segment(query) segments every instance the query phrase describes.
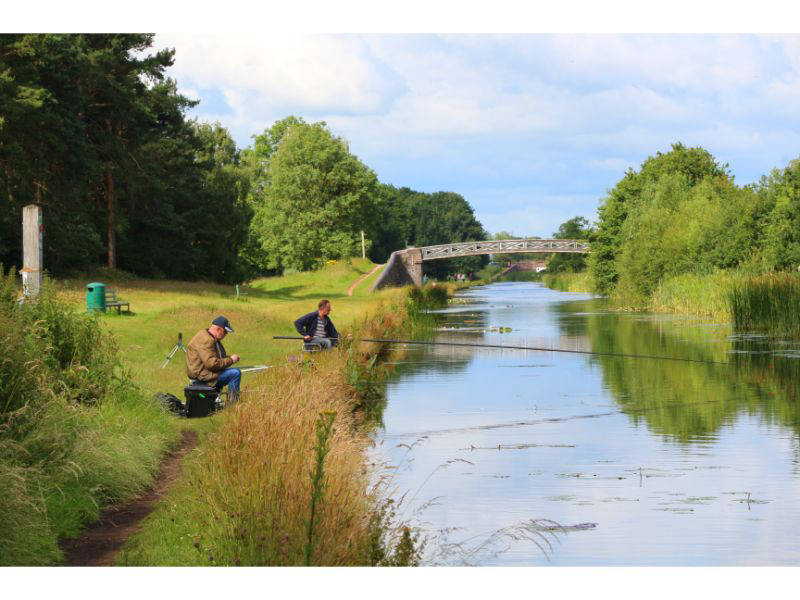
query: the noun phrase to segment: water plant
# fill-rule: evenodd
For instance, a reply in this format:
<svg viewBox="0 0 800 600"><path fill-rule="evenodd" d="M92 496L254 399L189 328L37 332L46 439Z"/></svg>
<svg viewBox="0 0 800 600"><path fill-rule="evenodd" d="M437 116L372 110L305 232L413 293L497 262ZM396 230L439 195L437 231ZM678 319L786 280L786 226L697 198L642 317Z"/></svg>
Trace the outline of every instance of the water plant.
<svg viewBox="0 0 800 600"><path fill-rule="evenodd" d="M737 282L730 290L728 297L733 324L737 331L747 331L762 332L776 336L787 336L797 339L800 335L800 275L789 273L773 273L764 275L746 277Z"/></svg>

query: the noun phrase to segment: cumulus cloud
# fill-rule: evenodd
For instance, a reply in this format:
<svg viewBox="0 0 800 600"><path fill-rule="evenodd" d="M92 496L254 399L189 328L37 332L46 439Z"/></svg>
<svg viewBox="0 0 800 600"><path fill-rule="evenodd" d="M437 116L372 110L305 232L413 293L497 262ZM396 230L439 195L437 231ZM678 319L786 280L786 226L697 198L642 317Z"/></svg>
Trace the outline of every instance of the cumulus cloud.
<svg viewBox="0 0 800 600"><path fill-rule="evenodd" d="M174 72L179 81L198 88L221 88L227 93L251 94L261 102L255 106L248 105L248 109L262 111L289 109L317 114L368 114L385 111L402 88L400 81L392 71L366 52L366 46L359 38L350 36L246 34L159 34L156 43L162 47L175 47L177 51Z"/></svg>
<svg viewBox="0 0 800 600"><path fill-rule="evenodd" d="M213 99L202 102L195 113L202 119L217 119L230 128L240 145L249 144L249 137L289 114L328 122L335 133L349 140L351 150L388 182L428 191L446 189L462 193L490 223L519 219L535 227L523 206L539 207L546 224L529 232L547 236L555 228L552 219L594 215L597 200L632 166L677 141L706 147L746 183L798 154L800 118L800 36L704 35L310 35L185 35L157 35L157 44L177 48L176 63L172 73L182 88ZM574 198L577 204L566 213L546 198ZM483 193L490 188L504 191L497 194Z"/></svg>

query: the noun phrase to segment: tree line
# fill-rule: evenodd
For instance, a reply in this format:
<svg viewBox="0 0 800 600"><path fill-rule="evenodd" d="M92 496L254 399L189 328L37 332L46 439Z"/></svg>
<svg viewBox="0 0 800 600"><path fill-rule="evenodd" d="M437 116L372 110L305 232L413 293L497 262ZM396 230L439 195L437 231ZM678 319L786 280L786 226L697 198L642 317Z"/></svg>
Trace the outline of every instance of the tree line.
<svg viewBox="0 0 800 600"><path fill-rule="evenodd" d="M174 62L175 50L151 51L154 34L47 35L2 35L0 44L0 264L19 264L21 256L21 207L33 202L43 206L45 217L45 266L53 276L95 269L100 264L143 276L239 282L258 275L317 268L329 260L361 255L361 230L371 259L382 263L394 249L420 245L486 239L486 233L465 198L453 192L424 193L380 183L375 173L351 152L346 141L332 132L324 122L312 123L291 115L252 138L252 145L240 150L225 127L188 118L186 113L199 102L182 95L166 71ZM478 267L484 260L480 257L433 266L434 276Z"/></svg>
<svg viewBox="0 0 800 600"><path fill-rule="evenodd" d="M597 293L621 297L634 304L644 304L663 279L687 273L706 274L723 269L739 269L753 274L800 269L800 161L794 159L783 169L775 169L756 183L740 186L736 184L727 164L721 164L705 149L675 143L668 152L648 157L637 170L629 169L601 202L596 223L589 236L591 244L589 267Z"/></svg>

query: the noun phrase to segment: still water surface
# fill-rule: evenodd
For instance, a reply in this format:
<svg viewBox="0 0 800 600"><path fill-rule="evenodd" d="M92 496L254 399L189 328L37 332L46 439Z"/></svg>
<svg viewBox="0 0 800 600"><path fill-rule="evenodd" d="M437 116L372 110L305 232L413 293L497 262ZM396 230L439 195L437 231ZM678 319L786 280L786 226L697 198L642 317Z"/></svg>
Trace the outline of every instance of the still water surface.
<svg viewBox="0 0 800 600"><path fill-rule="evenodd" d="M435 339L691 358L697 363L570 354L443 347L410 347L389 384L383 429L376 435L376 459L395 466L391 487L405 493L399 513L424 528L430 538L425 554L428 564L521 565L800 565L800 406L797 393L800 374L800 343L732 336L729 327L681 318L608 312L602 299L550 290L535 283L500 283L465 291L458 296L466 301L442 311ZM511 332L490 331L498 327L511 327Z"/></svg>

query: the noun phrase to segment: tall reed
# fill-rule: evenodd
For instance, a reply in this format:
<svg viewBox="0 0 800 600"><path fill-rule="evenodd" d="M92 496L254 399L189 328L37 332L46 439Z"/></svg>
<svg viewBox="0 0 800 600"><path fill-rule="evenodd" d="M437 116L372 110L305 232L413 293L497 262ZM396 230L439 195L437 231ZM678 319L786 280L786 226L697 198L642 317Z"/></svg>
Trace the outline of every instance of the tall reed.
<svg viewBox="0 0 800 600"><path fill-rule="evenodd" d="M708 274L687 273L667 278L661 281L653 293L647 308L656 312L671 313L709 317L726 322L731 319L731 308L729 298L731 291L746 276L736 271L726 271L721 270Z"/></svg>
<svg viewBox="0 0 800 600"><path fill-rule="evenodd" d="M775 336L800 337L800 276L792 273L775 273L744 278L733 286L728 297L734 326L737 331L763 332Z"/></svg>

